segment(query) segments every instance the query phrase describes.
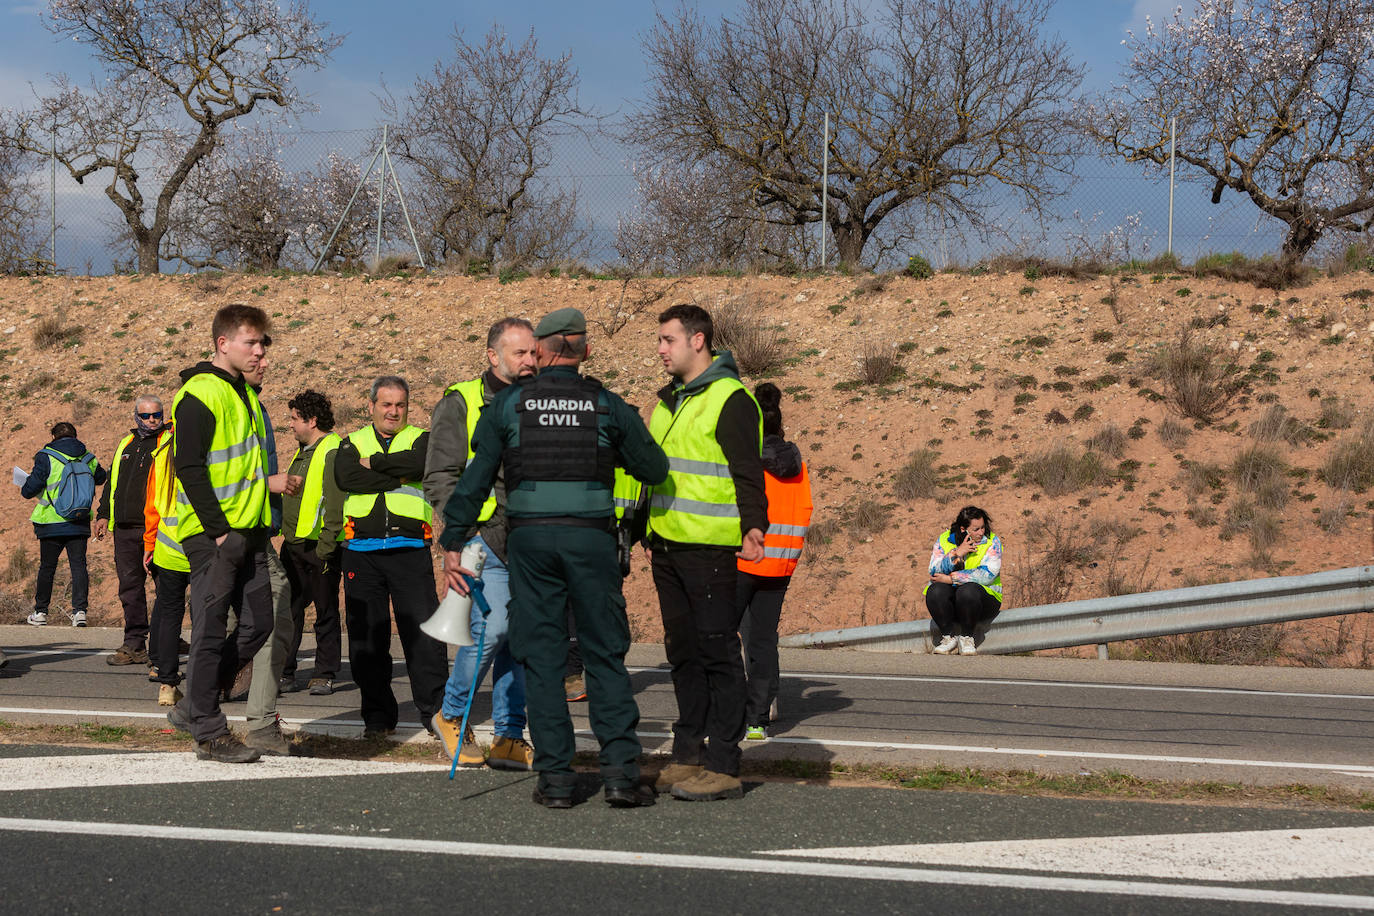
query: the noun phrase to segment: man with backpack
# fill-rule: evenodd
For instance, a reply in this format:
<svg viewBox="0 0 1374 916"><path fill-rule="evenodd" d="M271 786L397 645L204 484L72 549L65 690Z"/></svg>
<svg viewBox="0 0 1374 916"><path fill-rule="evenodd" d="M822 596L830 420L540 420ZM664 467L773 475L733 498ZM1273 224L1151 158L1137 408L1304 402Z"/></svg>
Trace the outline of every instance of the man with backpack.
<svg viewBox="0 0 1374 916"><path fill-rule="evenodd" d="M20 488L25 499L38 498L38 503L30 516L39 542L40 561L35 592L34 611L26 618L29 625L42 626L48 623L50 598L58 560L64 550L70 566L72 596L71 621L73 626L84 627L87 621L89 583L86 550L91 533L91 507L95 500L96 486L106 482L106 471L78 438L74 425L66 421L55 424L50 430L53 440L35 455L33 469Z"/></svg>

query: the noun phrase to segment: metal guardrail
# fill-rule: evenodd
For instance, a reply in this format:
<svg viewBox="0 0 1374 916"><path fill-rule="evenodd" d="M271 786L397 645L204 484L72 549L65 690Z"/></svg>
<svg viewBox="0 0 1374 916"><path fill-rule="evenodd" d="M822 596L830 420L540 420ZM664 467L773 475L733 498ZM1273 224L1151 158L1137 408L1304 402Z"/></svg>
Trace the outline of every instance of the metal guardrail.
<svg viewBox="0 0 1374 916"><path fill-rule="evenodd" d="M1269 578L1004 610L988 627L979 653L1003 654L1095 644L1215 629L1249 626L1369 611L1374 607L1374 565L1296 576ZM852 647L876 651L930 652L932 647L932 621L922 620L795 635L779 639L779 646L802 648Z"/></svg>

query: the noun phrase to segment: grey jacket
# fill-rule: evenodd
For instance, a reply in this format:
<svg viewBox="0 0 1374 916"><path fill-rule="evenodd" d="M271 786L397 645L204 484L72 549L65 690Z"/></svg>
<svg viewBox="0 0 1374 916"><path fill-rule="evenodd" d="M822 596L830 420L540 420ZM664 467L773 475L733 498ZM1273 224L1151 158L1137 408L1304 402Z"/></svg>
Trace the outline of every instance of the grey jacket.
<svg viewBox="0 0 1374 916"><path fill-rule="evenodd" d="M467 405L460 392L452 391L443 397L432 412L423 486L424 497L435 510L436 519L440 517L467 463L468 449L467 420ZM498 475L494 488L498 507L493 517L465 534L465 540L478 533L498 557L505 563L507 527L504 473ZM509 386L488 369L481 377L483 382L483 406L489 405L497 393Z"/></svg>

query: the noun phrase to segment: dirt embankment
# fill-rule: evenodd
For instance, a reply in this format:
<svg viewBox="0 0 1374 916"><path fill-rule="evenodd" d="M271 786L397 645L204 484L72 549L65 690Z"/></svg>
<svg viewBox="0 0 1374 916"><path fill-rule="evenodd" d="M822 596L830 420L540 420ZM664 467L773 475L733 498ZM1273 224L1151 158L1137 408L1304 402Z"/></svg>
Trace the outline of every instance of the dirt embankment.
<svg viewBox="0 0 1374 916"><path fill-rule="evenodd" d="M274 317L272 367L263 399L277 427L282 460L295 448L284 424L289 395L311 386L333 397L345 432L363 423L366 386L378 373L402 373L412 383L412 422L423 424L444 386L481 370L486 328L505 314L536 318L557 306L579 306L591 321L594 356L587 369L646 412L664 379L655 352L656 313L670 302L688 301L753 317L780 348L781 365L766 374L785 391L785 424L811 466L816 502L813 535L784 608L784 633L924 617L921 593L930 544L962 504L985 507L1004 541L1009 604L1347 567L1369 562L1373 546L1368 494L1330 485L1322 471L1369 420L1374 323L1369 306L1374 277L1358 273L1279 294L1236 283L1161 275L1081 280L942 274L932 279L750 276L674 280L540 279L265 277L0 279L0 396L6 405L6 461L28 469L53 422L73 419L86 443L107 462L139 392L157 391L170 403L179 370L207 355L209 316L226 301L257 303ZM1233 364L1242 389L1205 424L1180 415L1168 379L1151 370L1151 355L1188 326L1214 366ZM0 585L8 621L27 613L35 551L27 504L11 486L0 497ZM1368 664L1374 638L1365 614L1348 621L1291 626L1278 654L1311 663ZM626 589L634 635L651 640L661 632L647 565L639 555ZM108 542L92 542L93 619L114 623L119 616ZM899 368L883 381L863 383L863 358L895 351ZM931 496L901 497L899 484L919 485L933 477ZM903 468L922 449L929 468ZM1044 458L1057 445L1068 445L1067 457ZM1279 431L1251 430L1263 417ZM1236 463L1258 446L1265 454Z"/></svg>

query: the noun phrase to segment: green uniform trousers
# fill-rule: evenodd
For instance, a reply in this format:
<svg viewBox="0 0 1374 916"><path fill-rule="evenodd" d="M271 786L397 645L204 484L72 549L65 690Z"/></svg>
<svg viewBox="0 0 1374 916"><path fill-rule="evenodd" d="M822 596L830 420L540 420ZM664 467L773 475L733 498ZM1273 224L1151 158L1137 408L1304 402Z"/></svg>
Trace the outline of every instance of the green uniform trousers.
<svg viewBox="0 0 1374 916"><path fill-rule="evenodd" d="M605 785L627 787L638 784L641 746L635 731L640 717L624 658L631 643L614 537L605 531L562 525L517 525L509 532L507 565L510 573L510 644L514 658L525 666L528 725L535 751L534 767L539 773L539 787L547 795L571 796L576 779L572 769L575 741L564 688L569 639L566 608L571 607L583 660L591 727L600 745L601 776Z"/></svg>

